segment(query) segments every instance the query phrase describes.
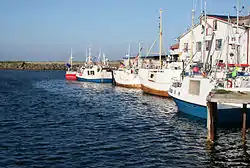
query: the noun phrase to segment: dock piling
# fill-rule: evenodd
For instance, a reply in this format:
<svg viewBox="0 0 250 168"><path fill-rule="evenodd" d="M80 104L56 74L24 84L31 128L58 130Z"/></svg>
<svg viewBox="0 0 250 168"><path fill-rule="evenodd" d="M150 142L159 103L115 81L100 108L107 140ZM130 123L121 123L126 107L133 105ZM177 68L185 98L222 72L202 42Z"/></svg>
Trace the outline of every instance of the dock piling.
<svg viewBox="0 0 250 168"><path fill-rule="evenodd" d="M216 118L217 114L217 103L213 102L207 102L208 113L207 114L207 125L208 133L207 140L213 143L215 139L216 131L216 122L217 116Z"/></svg>
<svg viewBox="0 0 250 168"><path fill-rule="evenodd" d="M242 108L243 112L242 110L243 114L243 118L242 125L243 123L242 128L242 139L244 144L246 140L246 132L247 124L246 126L247 116L247 104L243 104L243 110Z"/></svg>

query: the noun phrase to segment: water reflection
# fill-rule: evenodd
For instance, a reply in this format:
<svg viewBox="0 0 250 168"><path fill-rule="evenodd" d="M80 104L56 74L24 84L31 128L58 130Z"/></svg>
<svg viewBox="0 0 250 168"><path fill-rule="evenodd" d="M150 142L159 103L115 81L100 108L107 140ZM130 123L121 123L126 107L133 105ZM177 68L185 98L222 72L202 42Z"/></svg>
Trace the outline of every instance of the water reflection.
<svg viewBox="0 0 250 168"><path fill-rule="evenodd" d="M206 127L206 121L178 112L174 102L170 99L143 94L141 90L116 87L110 84L87 83L75 81L55 80L48 81L40 81L35 84L36 88L41 88L47 91L40 94L49 95L45 97L51 99L50 103L55 104L52 112L40 117L34 125L35 126L50 117L61 121L59 126L55 121L44 125L43 134L39 131L35 132L41 137L46 134L45 142L50 142L46 137L51 137L55 141L56 147L52 145L47 147L48 153L52 153L56 150L60 150L64 152L74 154L75 160L66 155L62 156L75 163L79 163L79 160L86 160L85 167L125 167L128 165L136 167L249 167L248 143L242 145L241 136L241 130L236 128L232 129L217 128L217 141L211 146L206 145L207 130ZM49 106L48 110L52 109L44 100L45 105L38 108L40 114L42 109ZM67 137L69 142L62 142L63 138L59 138L62 134ZM26 116L28 121L30 114L23 111L22 116ZM70 143L71 148L64 148ZM29 128L28 126L26 130L30 133ZM247 142L250 138L247 134ZM33 117L29 120L34 122ZM48 93L55 93L52 96ZM54 165L58 162L54 160ZM113 165L109 165L106 163L112 163ZM30 142L34 141L31 137ZM71 135L73 131L75 135ZM8 133L4 136L8 137Z"/></svg>

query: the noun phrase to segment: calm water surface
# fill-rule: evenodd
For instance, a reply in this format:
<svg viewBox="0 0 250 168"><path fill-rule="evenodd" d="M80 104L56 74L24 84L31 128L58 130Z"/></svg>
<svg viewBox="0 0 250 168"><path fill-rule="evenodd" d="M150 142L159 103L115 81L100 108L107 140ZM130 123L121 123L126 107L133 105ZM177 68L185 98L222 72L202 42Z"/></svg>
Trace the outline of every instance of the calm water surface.
<svg viewBox="0 0 250 168"><path fill-rule="evenodd" d="M0 167L136 167L157 167L250 167L249 150L241 142L240 129L219 129L217 142L212 149L206 145L206 126L204 121L188 117L177 112L175 104L171 100L142 94L141 90L135 90L117 87L107 84L99 84L70 82L64 81L64 71L8 71L0 70L0 95Z"/></svg>

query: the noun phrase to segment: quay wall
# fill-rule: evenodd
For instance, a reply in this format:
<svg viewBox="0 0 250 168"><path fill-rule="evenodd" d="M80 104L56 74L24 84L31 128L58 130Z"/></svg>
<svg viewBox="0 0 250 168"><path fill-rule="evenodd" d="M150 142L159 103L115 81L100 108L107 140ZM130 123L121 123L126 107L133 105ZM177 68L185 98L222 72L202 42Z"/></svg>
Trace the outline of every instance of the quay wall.
<svg viewBox="0 0 250 168"><path fill-rule="evenodd" d="M65 62L36 62L18 61L0 61L0 69L4 70L67 70L67 65L66 67ZM72 68L73 70L77 70L80 67L84 65L84 62L74 62ZM112 61L108 63L110 66L118 68L119 66L120 61Z"/></svg>

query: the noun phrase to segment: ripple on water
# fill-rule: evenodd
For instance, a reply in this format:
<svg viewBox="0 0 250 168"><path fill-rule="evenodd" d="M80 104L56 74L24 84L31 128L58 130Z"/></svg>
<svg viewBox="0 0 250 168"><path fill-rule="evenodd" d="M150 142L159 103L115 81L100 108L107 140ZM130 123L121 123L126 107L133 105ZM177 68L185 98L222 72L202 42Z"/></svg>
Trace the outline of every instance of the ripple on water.
<svg viewBox="0 0 250 168"><path fill-rule="evenodd" d="M224 129L218 129L218 140L213 148L209 148L206 144L206 126L204 121L188 117L178 112L174 102L168 99L143 94L140 90L127 89L106 84L83 83L64 80L64 72L59 72L0 71L4 82L0 83L1 98L0 109L0 167L248 167L250 163L247 146L242 146L239 129L228 130Z"/></svg>

